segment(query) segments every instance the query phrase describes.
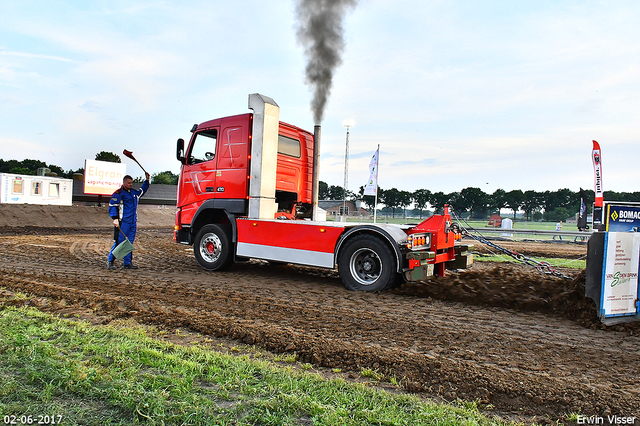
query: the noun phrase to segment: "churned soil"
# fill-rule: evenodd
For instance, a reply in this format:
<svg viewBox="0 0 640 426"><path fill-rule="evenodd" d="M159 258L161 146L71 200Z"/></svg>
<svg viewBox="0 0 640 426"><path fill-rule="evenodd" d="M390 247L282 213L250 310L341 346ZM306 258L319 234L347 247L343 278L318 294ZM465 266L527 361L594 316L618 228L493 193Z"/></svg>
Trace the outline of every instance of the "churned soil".
<svg viewBox="0 0 640 426"><path fill-rule="evenodd" d="M640 416L640 322L606 327L598 321L592 300L584 298L584 271L561 269L569 279L544 274L533 268L507 263L476 262L471 268L419 283L409 283L382 293L349 292L342 285L335 271L255 261L235 263L229 271L212 273L199 268L191 248L173 243L170 214L166 226L150 227L143 222L135 242L134 261L141 269L108 271L105 267L112 233L109 227L61 227L48 222L43 226L5 226L0 229L0 297L22 292L30 296L28 303L48 312L71 314L103 324L118 318L128 318L168 330L184 329L206 336L259 347L275 353L293 353L316 368L342 371L356 377L364 369L375 370L380 377L395 377L407 391L438 400L477 401L486 414L529 422L552 422L574 412L587 416ZM586 244L498 243L529 256L580 258L586 256ZM478 253L486 249L476 246Z"/></svg>

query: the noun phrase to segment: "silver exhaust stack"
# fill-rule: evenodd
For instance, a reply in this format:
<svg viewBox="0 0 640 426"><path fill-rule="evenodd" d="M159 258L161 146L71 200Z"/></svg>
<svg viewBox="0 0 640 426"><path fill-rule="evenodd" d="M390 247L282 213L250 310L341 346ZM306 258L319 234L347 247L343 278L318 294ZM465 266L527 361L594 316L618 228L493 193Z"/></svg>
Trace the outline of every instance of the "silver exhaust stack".
<svg viewBox="0 0 640 426"><path fill-rule="evenodd" d="M248 107L254 111L253 115L250 175L248 217L254 219L273 219L277 209L277 205L275 201L275 191L279 121L279 107L273 99L256 93L249 95Z"/></svg>
<svg viewBox="0 0 640 426"><path fill-rule="evenodd" d="M318 221L318 209L319 187L319 171L320 149L321 127L320 125L314 125L314 143L313 160L312 195L312 221Z"/></svg>

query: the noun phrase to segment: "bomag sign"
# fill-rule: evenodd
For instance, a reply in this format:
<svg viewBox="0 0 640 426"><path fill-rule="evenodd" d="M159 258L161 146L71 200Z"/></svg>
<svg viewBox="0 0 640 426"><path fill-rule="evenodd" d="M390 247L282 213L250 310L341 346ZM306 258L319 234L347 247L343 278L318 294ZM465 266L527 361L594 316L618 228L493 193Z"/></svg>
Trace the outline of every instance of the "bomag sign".
<svg viewBox="0 0 640 426"><path fill-rule="evenodd" d="M640 232L640 203L607 203L605 207L606 215L606 231L611 232Z"/></svg>

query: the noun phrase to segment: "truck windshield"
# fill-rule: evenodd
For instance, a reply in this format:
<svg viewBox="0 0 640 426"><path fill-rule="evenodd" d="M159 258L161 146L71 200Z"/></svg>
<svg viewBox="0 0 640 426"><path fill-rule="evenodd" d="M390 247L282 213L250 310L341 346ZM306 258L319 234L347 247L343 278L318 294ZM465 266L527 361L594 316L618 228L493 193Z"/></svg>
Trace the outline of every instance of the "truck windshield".
<svg viewBox="0 0 640 426"><path fill-rule="evenodd" d="M217 129L198 132L191 146L191 152L188 157L188 164L196 164L208 161L213 160L215 156L217 139Z"/></svg>

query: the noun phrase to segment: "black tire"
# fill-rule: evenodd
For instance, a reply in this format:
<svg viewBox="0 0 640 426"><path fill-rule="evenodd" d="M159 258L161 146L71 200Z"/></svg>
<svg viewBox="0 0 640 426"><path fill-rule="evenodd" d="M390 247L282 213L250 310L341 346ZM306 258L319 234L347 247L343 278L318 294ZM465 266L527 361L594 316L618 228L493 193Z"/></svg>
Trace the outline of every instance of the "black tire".
<svg viewBox="0 0 640 426"><path fill-rule="evenodd" d="M344 285L348 290L357 291L382 291L394 285L398 278L396 258L389 247L379 238L372 235L357 235L348 240L344 245L339 254L338 265L339 274Z"/></svg>
<svg viewBox="0 0 640 426"><path fill-rule="evenodd" d="M202 227L196 235L194 243L194 254L198 262L204 269L212 271L220 271L228 268L233 262L233 254L232 245L228 233L220 225L210 224Z"/></svg>

